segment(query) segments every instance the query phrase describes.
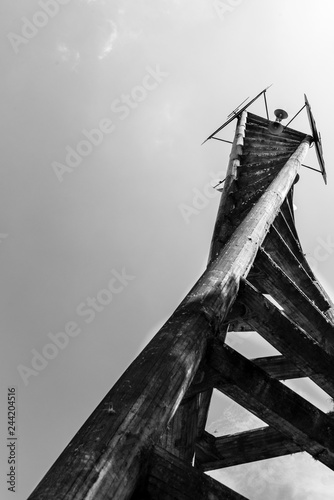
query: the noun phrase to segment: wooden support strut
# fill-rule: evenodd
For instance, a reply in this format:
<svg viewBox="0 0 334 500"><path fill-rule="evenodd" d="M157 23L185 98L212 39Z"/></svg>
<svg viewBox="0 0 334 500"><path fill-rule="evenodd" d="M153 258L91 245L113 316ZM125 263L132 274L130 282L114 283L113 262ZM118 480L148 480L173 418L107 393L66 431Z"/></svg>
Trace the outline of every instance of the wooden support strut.
<svg viewBox="0 0 334 500"><path fill-rule="evenodd" d="M329 353L334 354L334 326L320 310L274 261L261 247L255 261L256 266L255 270L250 272L247 279L259 289L263 293L269 294L283 307L285 312L295 319L293 320L325 349Z"/></svg>
<svg viewBox="0 0 334 500"><path fill-rule="evenodd" d="M271 303L267 298L257 291L246 281L241 283L238 298L233 307L234 310L240 308L245 316L244 320L266 340L281 353L289 359L307 376L334 399L334 386L333 357L320 346L316 343L301 329Z"/></svg>
<svg viewBox="0 0 334 500"><path fill-rule="evenodd" d="M148 476L142 496L139 495L141 500L144 498L149 498L163 500L201 500L205 499L216 500L247 500L245 497L227 487L200 471L188 465L170 453L167 452L160 447L156 447L150 461L151 465L148 472Z"/></svg>
<svg viewBox="0 0 334 500"><path fill-rule="evenodd" d="M269 377L266 373L240 354L217 340L212 346L209 357L211 367L217 370L221 375L221 383L217 384L216 388L250 411L262 420L293 440L300 447L334 471L334 423L332 418L280 382Z"/></svg>
<svg viewBox="0 0 334 500"><path fill-rule="evenodd" d="M207 340L212 334L212 324L219 328L237 294L240 278L247 274L255 258L257 251L295 179L298 169L308 150L312 138L306 137L266 191L233 234L217 258L209 264L206 270L171 317L131 365L84 424L30 496L28 500L109 500L129 499L144 473L145 456L156 443L174 414L193 379L206 350ZM105 411L107 403L113 406L114 413L110 414Z"/></svg>
<svg viewBox="0 0 334 500"><path fill-rule="evenodd" d="M229 435L222 436L217 438L206 432L200 440L196 444L196 460L195 465L202 470L206 471L218 469L281 456L304 451L288 437L283 435L275 429L268 426L260 428Z"/></svg>

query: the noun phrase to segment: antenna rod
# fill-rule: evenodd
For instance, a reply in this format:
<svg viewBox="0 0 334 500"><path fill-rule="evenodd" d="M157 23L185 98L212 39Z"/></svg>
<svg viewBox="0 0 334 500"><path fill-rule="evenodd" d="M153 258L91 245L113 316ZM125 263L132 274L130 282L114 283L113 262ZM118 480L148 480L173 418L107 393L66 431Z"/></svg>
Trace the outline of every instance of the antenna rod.
<svg viewBox="0 0 334 500"><path fill-rule="evenodd" d="M231 141L225 140L220 138L214 137L211 138L217 140L227 143L232 144L234 143Z"/></svg>
<svg viewBox="0 0 334 500"><path fill-rule="evenodd" d="M266 92L265 90L263 94L264 96L265 105L266 109L267 118L269 121L269 117L268 108L266 96Z"/></svg>
<svg viewBox="0 0 334 500"><path fill-rule="evenodd" d="M288 126L298 115L306 106L306 104L304 104L304 105L294 116L288 123L284 128L287 128Z"/></svg>
<svg viewBox="0 0 334 500"><path fill-rule="evenodd" d="M312 167L308 166L304 164L301 164L303 167L313 170L317 172L322 173L322 171L320 170L318 170Z"/></svg>

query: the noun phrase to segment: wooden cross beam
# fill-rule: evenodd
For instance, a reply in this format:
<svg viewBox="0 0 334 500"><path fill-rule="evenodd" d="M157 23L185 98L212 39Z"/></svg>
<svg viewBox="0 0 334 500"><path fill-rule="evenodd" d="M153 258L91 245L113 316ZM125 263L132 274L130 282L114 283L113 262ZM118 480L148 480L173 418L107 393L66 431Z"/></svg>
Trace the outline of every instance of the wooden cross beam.
<svg viewBox="0 0 334 500"><path fill-rule="evenodd" d="M303 451L301 448L288 437L282 434L275 429L270 427L263 427L256 429L246 431L217 438L206 432L196 443L196 460L195 465L202 470L206 471L218 469L286 455Z"/></svg>
<svg viewBox="0 0 334 500"><path fill-rule="evenodd" d="M334 471L334 424L333 419L280 382L269 377L265 372L243 356L217 340L211 346L209 357L211 367L221 374L221 383L217 384L216 388L250 411L263 421L275 428L282 434L287 436L301 448Z"/></svg>
<svg viewBox="0 0 334 500"><path fill-rule="evenodd" d="M262 357L251 360L254 364L264 370L271 378L275 378L281 380L293 379L308 376L302 369L298 367L289 359L281 355L275 355L277 356Z"/></svg>
<svg viewBox="0 0 334 500"><path fill-rule="evenodd" d="M274 225L273 225L262 246L264 250L271 258L275 263L298 287L307 296L309 300L314 302L321 311L327 311L331 306L329 302L324 296L318 285L307 272L303 266L302 259L299 260L297 256L293 253L284 239L280 234Z"/></svg>
<svg viewBox="0 0 334 500"><path fill-rule="evenodd" d="M234 306L234 309L241 308L243 314L246 311L244 320L266 340L300 369L313 381L334 399L334 384L333 357L328 353L319 345L313 341L311 337L305 332L299 328L284 314L280 311L264 296L260 293L251 285L247 281L243 281L241 285L237 301Z"/></svg>
<svg viewBox="0 0 334 500"><path fill-rule="evenodd" d="M256 286L261 291L272 296L284 309L285 313L292 317L297 324L302 328L328 352L334 354L334 326L322 312L318 308L274 261L262 248L260 248L255 261L255 269L251 270L247 277L248 281Z"/></svg>
<svg viewBox="0 0 334 500"><path fill-rule="evenodd" d="M156 447L150 461L150 466L145 484L142 491L138 493L138 500L145 498L149 498L163 500L200 500L204 499L217 500L247 500L245 497L218 482L197 469L185 464L184 462L160 447Z"/></svg>

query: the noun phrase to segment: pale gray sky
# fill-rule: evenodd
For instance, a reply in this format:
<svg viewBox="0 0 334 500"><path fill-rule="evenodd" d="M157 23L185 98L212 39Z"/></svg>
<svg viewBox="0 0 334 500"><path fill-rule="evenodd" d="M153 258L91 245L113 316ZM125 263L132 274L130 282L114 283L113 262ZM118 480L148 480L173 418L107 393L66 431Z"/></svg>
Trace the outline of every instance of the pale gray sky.
<svg viewBox="0 0 334 500"><path fill-rule="evenodd" d="M2 388L0 420L2 436L0 498L24 500L114 382L173 310L205 268L219 196L209 195L188 219L181 208L193 205L194 195L208 191L207 184L226 170L230 146L214 140L201 146L202 141L221 124L236 105L274 82L267 96L271 114L276 107L285 108L291 116L303 105L303 92L307 93L322 135L330 185L325 187L319 174L305 169L296 188L297 224L303 248L328 290L334 290L332 145L331 141L334 76L332 65L334 4L329 0L173 0L16 0L7 0L0 5L2 33L1 53L3 66L2 91L2 165L0 239L2 282L1 292ZM281 499L330 500L334 485L330 471L303 456L276 460L281 471ZM18 492L14 495L6 489L7 451L5 446L7 386L16 385L18 396ZM261 492L255 480L244 482L239 472L225 470L223 480L253 500L273 498L276 487ZM302 387L303 394L315 398L320 408L330 408L328 401L309 387ZM230 404L225 402L224 409L212 409L211 421L222 424ZM296 120L294 126L305 132L310 131L305 113ZM57 337L63 348L46 347L65 327L70 334ZM239 347L250 353L250 338L242 338ZM49 358L46 364L33 358L44 351ZM263 102L254 105L252 111L264 114ZM313 150L306 162L316 168ZM223 135L229 140L233 135L234 124ZM257 477L251 464L251 478Z"/></svg>

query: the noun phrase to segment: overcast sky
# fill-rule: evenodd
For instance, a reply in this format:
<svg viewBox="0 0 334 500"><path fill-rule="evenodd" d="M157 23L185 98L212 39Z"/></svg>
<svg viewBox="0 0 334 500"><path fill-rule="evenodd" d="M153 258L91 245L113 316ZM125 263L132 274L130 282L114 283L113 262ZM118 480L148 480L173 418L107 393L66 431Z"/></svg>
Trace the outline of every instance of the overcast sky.
<svg viewBox="0 0 334 500"><path fill-rule="evenodd" d="M2 150L0 245L2 279L1 296L1 436L1 498L24 500L109 389L158 328L166 320L205 268L219 197L208 185L215 178L223 177L228 161L229 145L216 141L200 144L241 101L274 82L268 94L269 109L285 108L291 117L301 108L306 91L322 135L329 180L327 188L319 174L303 168L295 197L297 225L303 248L316 272L333 297L334 290L332 143L334 5L330 0L124 0L4 0L0 7L2 34L1 54L3 67L1 128ZM252 500L272 498L326 500L333 498L334 481L330 470L303 454L214 474ZM18 435L18 493L7 492L6 406L7 387L17 387ZM235 431L230 422L253 425L253 419L219 396L210 414L209 431L214 432ZM242 336L234 346L247 355L260 356L272 351L251 336ZM300 391L326 412L331 408L328 397L301 383ZM293 126L309 133L307 118L303 112ZM255 105L251 110L264 116L263 102ZM313 150L306 163L317 168ZM234 124L221 136L232 139ZM61 347L55 348L55 337Z"/></svg>

